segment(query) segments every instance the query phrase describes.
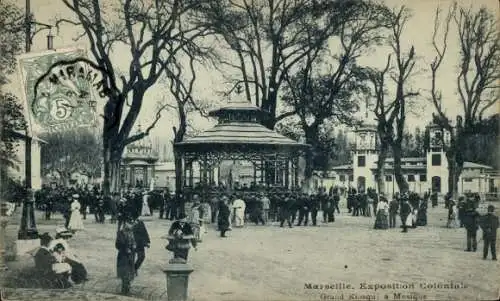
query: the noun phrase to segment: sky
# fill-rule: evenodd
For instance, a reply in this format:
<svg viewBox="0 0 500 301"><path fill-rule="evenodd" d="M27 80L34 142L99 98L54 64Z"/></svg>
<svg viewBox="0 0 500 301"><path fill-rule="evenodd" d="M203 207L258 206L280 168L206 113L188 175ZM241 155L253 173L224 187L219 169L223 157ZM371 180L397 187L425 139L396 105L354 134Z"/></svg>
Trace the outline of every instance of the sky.
<svg viewBox="0 0 500 301"><path fill-rule="evenodd" d="M408 117L408 127L423 127L430 121L433 108L428 99L428 92L430 85L430 77L429 64L434 57L434 53L431 43L435 11L438 6L446 10L452 2L443 0L386 0L387 5L392 7L404 5L412 10L412 17L409 21L403 35L405 42L403 46L407 49L412 45L414 45L418 59L416 67L418 72L411 81L411 87L422 94L417 100L418 105L415 113ZM456 68L458 56L458 45L457 38L453 29L450 34L449 49L447 56L439 73L438 84L442 91L444 99L444 108L450 116L457 115L459 107L456 92ZM219 72L209 67L199 67L198 72L198 78L195 90L196 96L201 98L216 106L221 103L221 97L217 92L224 89L224 80ZM71 17L71 13L60 0L31 0L31 7L37 21L50 24L54 22L55 18ZM146 96L139 118L139 122L143 128L147 126L155 115L157 101L170 97L164 84L160 83L150 89ZM171 140L173 135L172 126L176 125L177 115L171 110L164 113L157 126L150 134L154 137L158 137L163 143ZM78 45L88 48L85 39L75 43L73 39L79 33L73 26L64 26L54 39L54 48L64 48ZM361 60L367 64L377 67L382 67L386 63L387 50L382 49L372 53ZM478 7L483 5L498 14L498 0L460 0L459 5ZM215 122L199 116L191 116L190 121L196 129L202 130L212 126ZM112 55L112 61L123 68L128 66L128 59L122 55L126 48L117 47ZM44 51L46 46L46 34L40 33L35 37L31 52ZM11 85L11 91L19 95L22 88L18 80L14 80ZM24 9L25 0L13 0ZM492 110L497 112L500 108L497 106ZM236 95L232 100L238 100Z"/></svg>

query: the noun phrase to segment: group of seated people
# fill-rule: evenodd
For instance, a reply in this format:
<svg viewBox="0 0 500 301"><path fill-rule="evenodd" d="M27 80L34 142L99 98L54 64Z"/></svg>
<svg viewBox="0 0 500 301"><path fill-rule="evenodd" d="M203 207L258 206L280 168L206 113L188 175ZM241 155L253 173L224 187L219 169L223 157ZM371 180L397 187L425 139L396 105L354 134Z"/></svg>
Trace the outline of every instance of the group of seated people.
<svg viewBox="0 0 500 301"><path fill-rule="evenodd" d="M62 238L54 239L47 233L40 235L41 245L34 254L35 267L36 271L36 277L44 282L45 285L54 288L69 288L74 284L78 284L87 280L87 272L84 266L76 256L70 252L68 243Z"/></svg>

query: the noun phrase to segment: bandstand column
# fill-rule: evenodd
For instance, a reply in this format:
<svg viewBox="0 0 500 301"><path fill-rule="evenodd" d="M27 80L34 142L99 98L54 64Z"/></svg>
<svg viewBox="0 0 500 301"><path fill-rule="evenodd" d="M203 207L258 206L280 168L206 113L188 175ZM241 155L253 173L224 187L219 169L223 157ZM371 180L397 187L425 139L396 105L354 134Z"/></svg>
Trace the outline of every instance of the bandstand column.
<svg viewBox="0 0 500 301"><path fill-rule="evenodd" d="M148 186L148 168L147 166L143 166L143 187L141 188L147 188Z"/></svg>
<svg viewBox="0 0 500 301"><path fill-rule="evenodd" d="M135 168L136 167L132 166L130 168L130 183L131 187L135 187Z"/></svg>
<svg viewBox="0 0 500 301"><path fill-rule="evenodd" d="M264 158L261 158L260 161L260 183L261 181L262 185L263 185L267 184L264 182Z"/></svg>
<svg viewBox="0 0 500 301"><path fill-rule="evenodd" d="M182 168L182 187L185 188L183 187L187 186L187 162L185 158L183 156L182 159L182 164L181 162Z"/></svg>
<svg viewBox="0 0 500 301"><path fill-rule="evenodd" d="M286 188L290 188L289 182L291 181L289 181L290 173L289 169L290 161L288 157L285 161L286 162L285 175L285 186Z"/></svg>
<svg viewBox="0 0 500 301"><path fill-rule="evenodd" d="M189 186L192 187L194 186L193 179L193 161L190 161L189 166L190 173L189 174Z"/></svg>
<svg viewBox="0 0 500 301"><path fill-rule="evenodd" d="M155 178L155 166L154 164L150 166L150 176L152 182ZM156 186L156 183L153 184Z"/></svg>
<svg viewBox="0 0 500 301"><path fill-rule="evenodd" d="M203 155L202 166L203 164L202 183L202 188L203 194L202 199L203 201L207 201L207 197L208 181L208 162L206 154L204 157Z"/></svg>
<svg viewBox="0 0 500 301"><path fill-rule="evenodd" d="M295 186L298 187L299 187L299 168L298 159L296 156L293 160L294 166L294 178Z"/></svg>
<svg viewBox="0 0 500 301"><path fill-rule="evenodd" d="M217 187L220 182L221 173L220 172L220 161L217 167L217 179L216 181Z"/></svg>
<svg viewBox="0 0 500 301"><path fill-rule="evenodd" d="M252 162L253 164L252 163L253 167L253 181L256 186L257 184L257 164L256 162Z"/></svg>

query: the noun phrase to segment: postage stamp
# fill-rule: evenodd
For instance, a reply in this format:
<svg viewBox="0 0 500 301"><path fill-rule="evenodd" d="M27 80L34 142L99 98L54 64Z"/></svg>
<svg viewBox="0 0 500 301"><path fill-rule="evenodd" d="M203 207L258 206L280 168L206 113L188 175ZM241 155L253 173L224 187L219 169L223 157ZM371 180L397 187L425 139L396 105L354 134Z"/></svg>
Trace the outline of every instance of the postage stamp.
<svg viewBox="0 0 500 301"><path fill-rule="evenodd" d="M58 131L64 129L93 125L95 118L95 110L96 104L91 81L98 79L98 74L87 68L84 64L58 65L59 62L88 56L84 48L73 48L25 55L19 58L19 66L28 109L31 121L36 128L41 131Z"/></svg>

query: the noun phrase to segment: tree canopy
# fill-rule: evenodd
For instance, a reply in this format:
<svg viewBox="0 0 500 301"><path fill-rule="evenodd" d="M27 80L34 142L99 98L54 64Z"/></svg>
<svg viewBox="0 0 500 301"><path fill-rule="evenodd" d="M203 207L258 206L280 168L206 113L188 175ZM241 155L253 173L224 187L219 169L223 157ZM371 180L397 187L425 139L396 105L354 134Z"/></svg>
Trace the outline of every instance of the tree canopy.
<svg viewBox="0 0 500 301"><path fill-rule="evenodd" d="M67 182L73 173L79 173L90 178L95 177L99 177L102 169L102 141L91 129L85 128L80 128L69 131L48 133L41 135L41 138L48 143L42 146L41 153L41 159L42 175L46 176L51 173L56 172L62 180Z"/></svg>
<svg viewBox="0 0 500 301"><path fill-rule="evenodd" d="M24 39L24 22L22 10L14 4L9 1L0 1L0 52L2 55L0 57L0 118L1 122L0 131L1 140L0 145L0 185L2 188L2 198L9 199L13 199L18 192L23 190L21 184L10 178L9 173L9 168L16 168L18 163L17 160L17 152L16 148L18 144L14 133L26 130L26 123L23 108L19 99L13 94L4 91L4 87L9 81L9 76L15 71L16 63L16 57L22 50L22 43Z"/></svg>

